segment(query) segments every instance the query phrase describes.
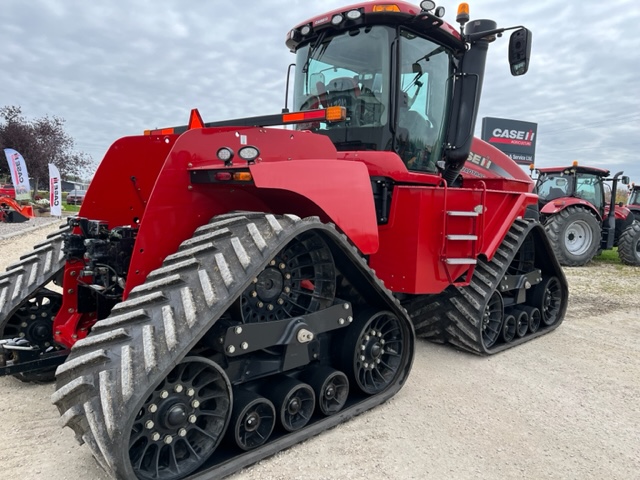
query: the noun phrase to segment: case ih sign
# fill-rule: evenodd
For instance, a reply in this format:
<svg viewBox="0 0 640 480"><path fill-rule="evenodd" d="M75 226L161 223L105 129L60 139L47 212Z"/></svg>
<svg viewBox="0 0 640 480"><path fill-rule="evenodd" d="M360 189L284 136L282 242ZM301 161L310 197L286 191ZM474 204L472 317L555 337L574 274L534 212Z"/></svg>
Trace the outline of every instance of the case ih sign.
<svg viewBox="0 0 640 480"><path fill-rule="evenodd" d="M537 130L537 124L533 123L501 118L485 117L482 122L482 139L488 142L511 157L517 163L525 165L535 163L535 150Z"/></svg>

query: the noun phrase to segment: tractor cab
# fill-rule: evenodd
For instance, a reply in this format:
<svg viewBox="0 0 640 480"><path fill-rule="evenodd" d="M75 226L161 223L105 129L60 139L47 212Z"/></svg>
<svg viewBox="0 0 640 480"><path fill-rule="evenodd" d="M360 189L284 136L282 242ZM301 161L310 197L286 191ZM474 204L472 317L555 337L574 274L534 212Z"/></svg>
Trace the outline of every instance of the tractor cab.
<svg viewBox="0 0 640 480"><path fill-rule="evenodd" d="M630 189L630 193L629 198L627 203L629 208L633 208L634 212L640 209L640 185L631 184Z"/></svg>
<svg viewBox="0 0 640 480"><path fill-rule="evenodd" d="M494 21L481 20L468 23L467 4L458 12L459 32L440 18L445 10L430 1L422 1L420 7L404 2L381 3L369 2L351 6L308 20L290 31L286 44L296 55L295 81L293 101L295 112L340 105L346 109L346 121L329 123L322 121L300 124L297 128L327 135L339 151L389 151L397 153L409 171L435 173L445 169L449 172L448 181L455 179L469 154L480 96L488 44L507 29L497 29ZM520 26L512 36L509 54L512 75L526 74L529 57L531 34Z"/></svg>
<svg viewBox="0 0 640 480"><path fill-rule="evenodd" d="M538 176L536 184L536 189L541 207L552 201L557 201L569 197L578 199L588 202L598 213L602 219L604 215L606 205L605 196L605 189L610 185L604 183L609 174L608 170L592 167L574 165L566 168L538 168Z"/></svg>

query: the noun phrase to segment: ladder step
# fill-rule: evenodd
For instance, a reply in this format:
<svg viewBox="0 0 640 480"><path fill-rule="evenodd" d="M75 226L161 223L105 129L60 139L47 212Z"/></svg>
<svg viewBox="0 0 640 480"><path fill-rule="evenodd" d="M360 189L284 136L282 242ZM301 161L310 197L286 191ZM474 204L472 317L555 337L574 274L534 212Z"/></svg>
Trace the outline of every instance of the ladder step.
<svg viewBox="0 0 640 480"><path fill-rule="evenodd" d="M478 235L459 235L453 234L451 235L447 235L447 239L450 240L460 240L464 241L469 240L473 241L478 239Z"/></svg>
<svg viewBox="0 0 640 480"><path fill-rule="evenodd" d="M472 258L448 258L444 261L448 264L453 265L473 265L477 264L477 260Z"/></svg>
<svg viewBox="0 0 640 480"><path fill-rule="evenodd" d="M447 211L447 215L451 216L462 217L475 217L479 216L479 213L475 211Z"/></svg>

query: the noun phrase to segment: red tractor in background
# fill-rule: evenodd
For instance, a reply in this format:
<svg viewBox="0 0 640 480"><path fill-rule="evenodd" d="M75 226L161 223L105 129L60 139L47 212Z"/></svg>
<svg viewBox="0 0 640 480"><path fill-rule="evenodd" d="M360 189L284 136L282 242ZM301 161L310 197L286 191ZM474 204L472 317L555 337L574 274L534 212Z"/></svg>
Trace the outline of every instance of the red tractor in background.
<svg viewBox="0 0 640 480"><path fill-rule="evenodd" d="M222 477L338 424L392 397L406 381L412 364L415 334L485 356L552 332L565 318L568 285L539 220L533 182L504 153L473 137L489 44L506 31L491 20L470 21L465 3L458 13L459 31L442 20L444 10L428 0L421 3L367 1L311 18L291 30L285 43L296 56L294 112L206 123L194 109L187 126L148 131L145 135L122 138L109 149L93 179L77 218L0 276L1 373L27 380L46 380L56 368L57 389L52 398L67 425L115 478L166 480ZM525 74L528 67L531 33L515 26L508 49L512 75ZM51 279L62 286L62 295L45 287Z"/></svg>
<svg viewBox="0 0 640 480"><path fill-rule="evenodd" d="M592 167L580 166L575 162L571 167L550 167L537 169L538 175L536 187L540 203L540 216L557 257L562 265L571 266L583 266L602 250L607 250L617 246L620 260L627 265L640 265L640 217L636 218L630 209L615 201L619 182L627 186L630 180L620 172L616 173L613 178L606 178L611 174L608 170ZM606 201L606 187L609 187L610 201Z"/></svg>
<svg viewBox="0 0 640 480"><path fill-rule="evenodd" d="M631 184L629 188L629 196L626 207L633 213L636 219L640 220L640 185Z"/></svg>

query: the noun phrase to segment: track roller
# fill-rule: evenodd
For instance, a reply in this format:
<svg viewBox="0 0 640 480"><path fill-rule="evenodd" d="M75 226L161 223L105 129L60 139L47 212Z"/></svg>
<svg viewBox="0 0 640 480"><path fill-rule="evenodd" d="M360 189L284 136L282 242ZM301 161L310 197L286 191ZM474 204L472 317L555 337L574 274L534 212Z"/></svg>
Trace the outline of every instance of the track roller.
<svg viewBox="0 0 640 480"><path fill-rule="evenodd" d="M528 330L529 326L529 316L525 310L519 309L514 309L513 313L516 319L516 335L519 339L525 336Z"/></svg>
<svg viewBox="0 0 640 480"><path fill-rule="evenodd" d="M349 382L347 377L343 372L327 367L319 367L308 372L304 377L313 389L317 400L317 407L321 413L327 416L332 415L340 411L346 403L349 391Z"/></svg>
<svg viewBox="0 0 640 480"><path fill-rule="evenodd" d="M525 305L521 308L528 314L528 329L530 333L535 333L539 329L541 322L541 314L539 309L535 307Z"/></svg>
<svg viewBox="0 0 640 480"><path fill-rule="evenodd" d="M280 423L286 431L291 432L301 429L308 423L313 414L315 406L315 394L313 388L307 384L298 381L290 377L284 376L275 386L274 388L268 395L273 402L277 410Z"/></svg>
<svg viewBox="0 0 640 480"><path fill-rule="evenodd" d="M505 316L505 317L502 329L502 338L505 343L510 343L515 338L516 332L516 319L514 315L510 314Z"/></svg>
<svg viewBox="0 0 640 480"><path fill-rule="evenodd" d="M247 390L237 390L234 394L234 406L227 434L231 437L238 447L245 451L249 451L262 445L268 440L274 428L276 421L276 411L272 402L266 398Z"/></svg>

